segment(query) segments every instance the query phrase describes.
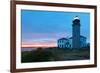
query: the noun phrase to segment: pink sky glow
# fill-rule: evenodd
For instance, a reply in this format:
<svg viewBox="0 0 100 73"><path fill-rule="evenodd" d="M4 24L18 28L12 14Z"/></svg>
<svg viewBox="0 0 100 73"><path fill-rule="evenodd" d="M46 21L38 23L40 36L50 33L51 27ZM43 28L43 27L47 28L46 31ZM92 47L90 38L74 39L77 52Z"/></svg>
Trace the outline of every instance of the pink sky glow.
<svg viewBox="0 0 100 73"><path fill-rule="evenodd" d="M21 47L56 47L58 45L54 42L50 43L52 42L22 42Z"/></svg>

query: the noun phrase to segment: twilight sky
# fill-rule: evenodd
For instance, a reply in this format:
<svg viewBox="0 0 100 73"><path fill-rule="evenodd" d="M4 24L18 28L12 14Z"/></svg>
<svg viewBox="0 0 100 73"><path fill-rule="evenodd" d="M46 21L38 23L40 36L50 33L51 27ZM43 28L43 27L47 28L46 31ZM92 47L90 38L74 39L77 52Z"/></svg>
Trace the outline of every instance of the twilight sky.
<svg viewBox="0 0 100 73"><path fill-rule="evenodd" d="M69 12L62 12L58 11L60 12L52 11L47 11L31 10L21 10L21 22L22 20L21 24L23 25L21 25L22 31L21 29L22 39L22 47L40 47L38 46L42 47L40 46L48 47L46 46L51 47L58 45L57 44L57 39L64 37L68 38L72 36L72 21L75 16L79 16L81 25L81 35L85 36L86 37L88 42L89 42L90 38L90 15L89 13Z"/></svg>

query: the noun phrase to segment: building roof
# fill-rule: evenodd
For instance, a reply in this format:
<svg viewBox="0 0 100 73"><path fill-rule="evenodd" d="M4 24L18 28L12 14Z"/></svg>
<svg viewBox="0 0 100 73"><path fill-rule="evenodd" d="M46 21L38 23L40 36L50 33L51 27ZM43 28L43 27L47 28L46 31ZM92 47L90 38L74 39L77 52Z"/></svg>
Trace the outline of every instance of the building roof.
<svg viewBox="0 0 100 73"><path fill-rule="evenodd" d="M66 38L59 38L61 39L57 39L60 40L69 40Z"/></svg>
<svg viewBox="0 0 100 73"><path fill-rule="evenodd" d="M86 37L81 35L80 36L81 38L85 38L86 40ZM72 37L71 37L68 39L72 39Z"/></svg>
<svg viewBox="0 0 100 73"><path fill-rule="evenodd" d="M85 38L87 37L80 35L80 37Z"/></svg>

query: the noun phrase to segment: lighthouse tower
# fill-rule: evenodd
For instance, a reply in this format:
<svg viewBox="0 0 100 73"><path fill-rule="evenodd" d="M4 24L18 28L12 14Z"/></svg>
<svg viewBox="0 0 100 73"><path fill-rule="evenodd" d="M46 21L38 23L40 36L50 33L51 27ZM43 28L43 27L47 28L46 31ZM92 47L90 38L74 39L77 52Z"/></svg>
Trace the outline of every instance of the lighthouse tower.
<svg viewBox="0 0 100 73"><path fill-rule="evenodd" d="M76 49L80 48L80 20L78 16L76 16L75 18L74 16L72 27L72 48L76 48Z"/></svg>

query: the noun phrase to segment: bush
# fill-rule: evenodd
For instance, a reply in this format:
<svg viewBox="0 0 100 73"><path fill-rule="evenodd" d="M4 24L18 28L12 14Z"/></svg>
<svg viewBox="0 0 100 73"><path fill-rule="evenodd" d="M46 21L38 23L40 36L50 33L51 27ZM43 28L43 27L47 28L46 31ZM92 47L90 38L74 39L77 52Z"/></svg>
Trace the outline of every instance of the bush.
<svg viewBox="0 0 100 73"><path fill-rule="evenodd" d="M22 55L22 60L20 61L25 62L37 62L50 61L50 60L53 56L52 52L43 50L42 48L38 48L36 51L32 51L23 56ZM23 52L22 54L24 54Z"/></svg>

